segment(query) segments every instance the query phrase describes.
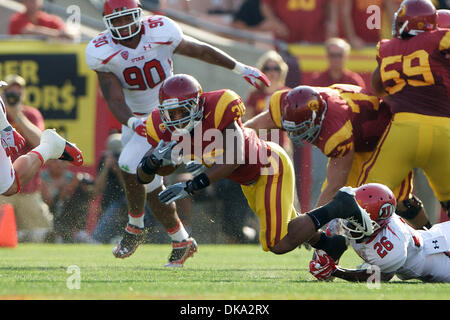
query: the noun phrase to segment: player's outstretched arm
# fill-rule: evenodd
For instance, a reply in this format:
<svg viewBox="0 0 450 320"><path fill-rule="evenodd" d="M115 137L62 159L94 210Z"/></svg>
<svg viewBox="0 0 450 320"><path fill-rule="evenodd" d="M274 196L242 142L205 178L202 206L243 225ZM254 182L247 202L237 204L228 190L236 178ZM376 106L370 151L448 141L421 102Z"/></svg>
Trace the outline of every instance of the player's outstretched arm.
<svg viewBox="0 0 450 320"><path fill-rule="evenodd" d="M242 76L249 83L259 89L260 86L257 80L261 81L265 86L270 86L270 81L265 74L256 68L240 63L223 51L213 46L188 36L183 36L182 40L174 52L183 55L198 59L208 63L220 66L229 69Z"/></svg>
<svg viewBox="0 0 450 320"><path fill-rule="evenodd" d="M133 117L133 114L129 107L127 106L120 81L113 73L107 72L100 72L96 71L99 82L100 87L102 91L104 97L111 111L116 119L121 123L128 126L128 120Z"/></svg>
<svg viewBox="0 0 450 320"><path fill-rule="evenodd" d="M224 131L222 144L224 147L221 161L216 158L214 159L215 163L204 172L196 176L192 179L184 182L180 182L170 186L158 194L160 201L166 204L170 204L174 201L187 197L194 194L198 191L204 189L213 183L219 180L227 177L243 163L244 151L244 137L241 129L238 124L234 121ZM234 142L231 146L227 144L227 140L233 140ZM233 135L234 139L227 139L228 134ZM215 151L219 154L219 149Z"/></svg>
<svg viewBox="0 0 450 320"><path fill-rule="evenodd" d="M250 128L255 130L258 134L259 129L267 129L269 130L278 128L274 122L270 114L270 110L265 110L247 121L244 123L244 127Z"/></svg>
<svg viewBox="0 0 450 320"><path fill-rule="evenodd" d="M332 277L336 277L347 281L354 282L365 282L368 280L376 279L377 275L371 270L369 268L361 269L349 269L343 268L337 265L335 260L330 257L327 253L322 250L315 250L312 259L309 264L309 269L311 274L317 279L322 281L332 279ZM378 275L379 276L378 280L381 282L387 282L394 276L395 272L389 273L384 273L380 272Z"/></svg>
<svg viewBox="0 0 450 320"><path fill-rule="evenodd" d="M348 281L353 282L366 282L370 278L375 280L375 276L372 270L366 269L347 269L337 266L336 265L336 270L332 274L332 276ZM388 282L396 273L382 273L382 272L378 275L380 276L379 281L382 282Z"/></svg>
<svg viewBox="0 0 450 320"><path fill-rule="evenodd" d="M315 207L319 207L331 201L334 196L339 190L341 187L345 186L352 166L354 154L354 148L347 153L347 154L342 157L336 158L331 158L328 165L327 170L327 185L321 193L315 206Z"/></svg>

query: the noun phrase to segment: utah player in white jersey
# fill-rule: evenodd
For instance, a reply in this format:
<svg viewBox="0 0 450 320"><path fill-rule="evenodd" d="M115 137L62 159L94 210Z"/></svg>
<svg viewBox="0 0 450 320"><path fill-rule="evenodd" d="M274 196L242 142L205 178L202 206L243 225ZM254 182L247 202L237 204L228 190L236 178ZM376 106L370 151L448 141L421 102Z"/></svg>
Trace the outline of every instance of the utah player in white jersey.
<svg viewBox="0 0 450 320"><path fill-rule="evenodd" d="M144 122L147 117L158 104L159 88L164 79L173 74L173 54L176 53L194 58L232 70L240 75L254 86L259 86L258 79L268 86L270 82L262 72L255 68L242 64L217 48L183 35L179 26L169 18L157 15L143 18L139 0L106 0L104 7L104 19L107 29L91 40L86 49L87 66L96 71L103 94L111 111L117 120L122 123L122 143L124 147L119 158L119 163L125 182L125 188L128 205L129 221L125 229L123 238L113 251L114 257L125 258L131 255L143 241L145 233L143 217L147 192L149 207L160 223L164 226L172 240L173 251L166 266L183 266L184 261L197 250L197 243L185 230L177 214L175 204L167 205L161 204L157 196L164 188L162 178L158 176L148 185L139 184L136 175L136 169L139 162L151 147L147 142Z"/></svg>
<svg viewBox="0 0 450 320"><path fill-rule="evenodd" d="M427 282L450 282L450 221L433 225L429 230L416 230L409 226L402 218L395 214L396 200L394 195L388 187L375 183L369 183L354 189L356 201L368 212L374 225L374 233L369 237L364 237L353 229L350 223L341 222L340 227L336 225L330 226L328 230L343 231L355 251L364 261L362 267L358 269L346 269L341 267L328 255L324 251L316 250L310 265L310 271L318 280L325 280L335 277L350 281L366 281L373 276L373 268L369 270L369 266L378 266L380 273L380 281L388 281L395 275L402 280L417 279Z"/></svg>
<svg viewBox="0 0 450 320"><path fill-rule="evenodd" d="M6 114L6 108L2 99L0 97L0 136L1 140L0 155L0 195L10 196L20 192L20 186L29 182L45 163L48 159L58 159L70 161L74 165L80 166L84 163L81 151L74 145L68 142L57 134L55 130L49 129L43 131L40 140L40 144L31 151L26 154L19 157L12 163L10 156L18 154L22 150L26 143L25 139L9 124ZM0 87L7 84L0 80Z"/></svg>

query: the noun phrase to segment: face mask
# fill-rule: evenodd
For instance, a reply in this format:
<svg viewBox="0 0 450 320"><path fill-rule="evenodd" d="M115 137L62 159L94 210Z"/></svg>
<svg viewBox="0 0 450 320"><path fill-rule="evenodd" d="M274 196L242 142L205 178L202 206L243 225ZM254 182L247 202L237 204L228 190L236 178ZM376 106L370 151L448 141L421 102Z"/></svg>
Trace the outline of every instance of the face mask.
<svg viewBox="0 0 450 320"><path fill-rule="evenodd" d="M5 97L8 104L8 105L12 106L16 106L19 103L20 99L20 94L19 94L15 92L4 92Z"/></svg>

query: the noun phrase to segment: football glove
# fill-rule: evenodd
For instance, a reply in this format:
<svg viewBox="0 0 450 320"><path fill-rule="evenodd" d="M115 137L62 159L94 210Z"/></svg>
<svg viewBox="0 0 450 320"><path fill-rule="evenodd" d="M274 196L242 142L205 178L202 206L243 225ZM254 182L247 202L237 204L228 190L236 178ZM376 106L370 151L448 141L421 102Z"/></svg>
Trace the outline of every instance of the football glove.
<svg viewBox="0 0 450 320"><path fill-rule="evenodd" d="M233 70L236 73L242 76L245 80L258 89L260 89L260 84L256 81L258 80L262 81L267 87L271 85L271 83L267 76L257 68L245 65L241 63L237 62L236 65Z"/></svg>
<svg viewBox="0 0 450 320"><path fill-rule="evenodd" d="M176 166L180 164L182 159L181 154L181 149L177 151L178 150L173 150L177 143L176 141L171 141L166 144L164 140L160 140L160 141L153 151L151 155L151 160L160 167L169 165L172 166Z"/></svg>
<svg viewBox="0 0 450 320"><path fill-rule="evenodd" d="M188 172L194 176L196 176L205 171L207 167L202 164L194 161L190 161L186 163L185 167Z"/></svg>
<svg viewBox="0 0 450 320"><path fill-rule="evenodd" d="M24 147L26 143L26 140L14 129L10 126L9 126L4 129L0 131L1 143L8 157L18 154Z"/></svg>
<svg viewBox="0 0 450 320"><path fill-rule="evenodd" d="M128 120L127 124L129 128L136 132L139 135L143 137L146 137L146 121L145 121L140 118L134 117L130 117Z"/></svg>
<svg viewBox="0 0 450 320"><path fill-rule="evenodd" d="M325 280L329 280L332 276L337 267L335 262L325 251L316 249L313 254L313 258L309 265L310 273L316 278L321 281Z"/></svg>
<svg viewBox="0 0 450 320"><path fill-rule="evenodd" d="M167 188L158 194L158 197L161 202L166 204L167 205L174 201L185 198L186 197L192 195L193 190L192 189L192 180L191 180L184 182L180 182L167 187Z"/></svg>

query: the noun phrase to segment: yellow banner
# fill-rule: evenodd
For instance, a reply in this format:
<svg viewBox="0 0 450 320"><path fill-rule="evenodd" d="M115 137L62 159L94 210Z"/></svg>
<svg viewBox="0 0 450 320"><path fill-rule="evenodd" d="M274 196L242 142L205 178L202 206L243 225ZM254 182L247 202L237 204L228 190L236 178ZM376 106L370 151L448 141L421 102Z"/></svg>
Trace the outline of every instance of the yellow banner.
<svg viewBox="0 0 450 320"><path fill-rule="evenodd" d="M90 71L85 62L85 50L86 44L78 44L38 41L7 40L0 42L0 79L4 79L8 74L19 74L27 81L25 104L38 108L44 116L46 128L56 128L60 134L78 146L83 152L85 165L89 166L94 164L95 158L96 87L96 74Z"/></svg>
<svg viewBox="0 0 450 320"><path fill-rule="evenodd" d="M325 71L328 66L325 47L318 45L307 45L291 44L288 49L290 54L298 58L300 69L305 72L318 72ZM361 50L351 50L347 63L347 68L353 71L363 73L372 73L377 66L376 57L376 46L371 47L367 47Z"/></svg>

